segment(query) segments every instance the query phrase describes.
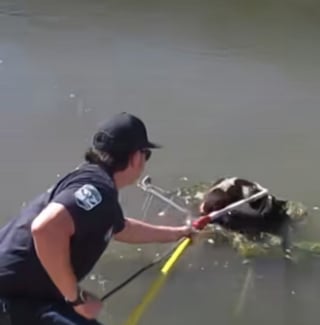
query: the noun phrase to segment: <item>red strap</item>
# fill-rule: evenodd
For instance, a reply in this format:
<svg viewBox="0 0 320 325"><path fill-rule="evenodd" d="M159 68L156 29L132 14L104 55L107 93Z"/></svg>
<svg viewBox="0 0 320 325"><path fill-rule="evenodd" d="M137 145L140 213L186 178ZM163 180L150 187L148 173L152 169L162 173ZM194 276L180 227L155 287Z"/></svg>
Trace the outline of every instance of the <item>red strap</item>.
<svg viewBox="0 0 320 325"><path fill-rule="evenodd" d="M194 228L198 230L202 230L206 225L210 223L211 219L209 216L203 216L199 218L194 221L193 222L192 224Z"/></svg>

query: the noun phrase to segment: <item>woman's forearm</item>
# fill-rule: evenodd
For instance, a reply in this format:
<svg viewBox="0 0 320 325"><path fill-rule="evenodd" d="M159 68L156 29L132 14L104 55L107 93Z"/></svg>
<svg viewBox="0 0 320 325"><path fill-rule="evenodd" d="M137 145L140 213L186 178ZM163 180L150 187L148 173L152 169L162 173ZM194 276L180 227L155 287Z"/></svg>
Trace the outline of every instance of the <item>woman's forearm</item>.
<svg viewBox="0 0 320 325"><path fill-rule="evenodd" d="M115 240L128 243L162 243L173 242L178 240L183 237L190 235L190 228L187 226L174 227L153 225L145 222L130 218L127 218L126 221L125 228L114 236Z"/></svg>

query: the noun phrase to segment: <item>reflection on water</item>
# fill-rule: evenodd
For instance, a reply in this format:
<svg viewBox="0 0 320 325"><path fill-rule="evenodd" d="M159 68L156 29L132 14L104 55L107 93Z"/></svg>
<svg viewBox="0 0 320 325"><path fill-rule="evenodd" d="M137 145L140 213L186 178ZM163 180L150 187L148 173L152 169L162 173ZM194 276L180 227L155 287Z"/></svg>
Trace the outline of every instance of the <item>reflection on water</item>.
<svg viewBox="0 0 320 325"><path fill-rule="evenodd" d="M127 110L142 116L150 128L150 136L166 146L155 155L147 170L165 187L172 187L178 178L185 175L196 181L228 175L236 175L255 179L280 196L304 202L310 207L319 205L317 172L320 160L318 139L319 135L319 31L320 5L314 0L287 0L262 2L258 0L171 1L81 0L77 1L1 0L0 5L0 126L1 166L0 171L2 220L16 212L20 205L78 163L90 140L92 129L99 119L119 111ZM189 248L142 319L140 324L187 324L215 322L221 324L316 324L318 294L317 287L318 259L290 266L281 259L256 261L253 265L247 265L229 249L213 249L211 245L199 245ZM137 248L113 244L94 272L102 276L88 281L88 285L101 294L121 281L142 265L149 262L157 251L164 249L159 245L147 245L137 252ZM109 300L102 318L109 324L122 324L160 271L156 268L147 272ZM126 210L132 215L140 215L139 193L132 189L125 192ZM314 219L306 234L317 238L320 224ZM237 318L233 316L238 307Z"/></svg>

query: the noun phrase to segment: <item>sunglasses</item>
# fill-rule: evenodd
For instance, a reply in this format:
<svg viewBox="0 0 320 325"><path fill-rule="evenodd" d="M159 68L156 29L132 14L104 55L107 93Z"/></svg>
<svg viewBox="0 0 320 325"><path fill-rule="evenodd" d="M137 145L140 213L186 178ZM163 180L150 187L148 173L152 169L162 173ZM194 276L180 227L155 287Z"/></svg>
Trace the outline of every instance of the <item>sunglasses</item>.
<svg viewBox="0 0 320 325"><path fill-rule="evenodd" d="M147 162L150 158L152 154L152 153L150 149L142 149L139 151L145 155L145 159Z"/></svg>

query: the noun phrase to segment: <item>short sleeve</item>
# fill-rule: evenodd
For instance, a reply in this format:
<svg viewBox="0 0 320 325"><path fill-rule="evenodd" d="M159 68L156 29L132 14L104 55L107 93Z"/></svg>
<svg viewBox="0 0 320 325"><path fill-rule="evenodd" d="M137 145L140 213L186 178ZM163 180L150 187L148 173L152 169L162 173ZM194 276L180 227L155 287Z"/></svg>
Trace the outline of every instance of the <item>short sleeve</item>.
<svg viewBox="0 0 320 325"><path fill-rule="evenodd" d="M92 184L84 184L74 185L74 184L66 188L54 196L51 202L55 202L63 205L68 211L72 217L75 225L75 234L80 235L84 235L90 233L94 233L97 231L101 231L101 227L105 228L112 227L115 234L124 228L125 222L122 210L115 195L96 185Z"/></svg>

